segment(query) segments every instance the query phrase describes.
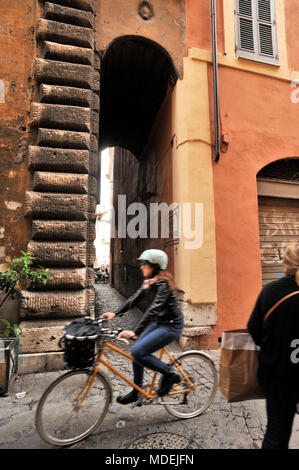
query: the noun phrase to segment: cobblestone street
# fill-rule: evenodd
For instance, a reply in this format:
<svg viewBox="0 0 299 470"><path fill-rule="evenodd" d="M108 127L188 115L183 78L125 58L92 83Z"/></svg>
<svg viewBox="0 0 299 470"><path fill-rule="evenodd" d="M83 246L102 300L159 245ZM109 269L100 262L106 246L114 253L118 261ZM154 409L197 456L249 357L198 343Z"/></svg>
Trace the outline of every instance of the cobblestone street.
<svg viewBox="0 0 299 470"><path fill-rule="evenodd" d="M113 399L105 419L99 430L86 439L70 447L72 449L122 449L139 448L136 441L141 442L141 438L147 435L162 433L176 436L175 442L178 447L181 436L189 439L190 447L196 447L200 449L255 449L260 447L266 424L264 400L242 402L242 403L227 404L218 390L210 407L200 416L185 420L176 418L168 413L164 406L150 405L133 408L120 405L115 401L118 394L128 390L126 384L113 376L110 371L104 371L109 377L113 386ZM54 449L39 437L34 424L34 419L37 403L46 386L62 373L62 371L23 375L12 386L9 396L0 398L0 449ZM108 285L97 285L97 303L96 308L97 314L107 311L112 311L121 304L124 298ZM137 308L127 314L110 322L109 326L131 328L140 314ZM290 445L291 449L299 449L299 416L296 416ZM113 356L113 366L118 366L131 377L131 365L126 361ZM213 359L218 370L220 350L206 351ZM173 352L180 352L180 347L174 342L169 348ZM17 392L27 392L23 399L15 397ZM176 448L170 439L166 448ZM117 342L125 350L129 351L130 347ZM59 415L59 406L56 411Z"/></svg>

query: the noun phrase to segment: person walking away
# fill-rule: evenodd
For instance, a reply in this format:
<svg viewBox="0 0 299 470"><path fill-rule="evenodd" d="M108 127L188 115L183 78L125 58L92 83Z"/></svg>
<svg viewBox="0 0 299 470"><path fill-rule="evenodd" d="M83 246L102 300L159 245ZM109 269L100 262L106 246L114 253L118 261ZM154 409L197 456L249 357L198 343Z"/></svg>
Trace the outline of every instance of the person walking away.
<svg viewBox="0 0 299 470"><path fill-rule="evenodd" d="M284 254L284 264L285 276L264 286L258 297L254 308L247 325L248 330L256 344L260 347L258 376L260 384L264 388L266 397L267 426L261 449L287 449L292 430L293 421L296 411L296 405L299 401L299 273L299 243L294 242L287 247ZM280 303L265 320L265 315L276 303L289 294L294 294Z"/></svg>
<svg viewBox="0 0 299 470"><path fill-rule="evenodd" d="M139 258L141 271L145 280L139 290L135 293L115 312L106 312L100 317L110 320L127 312L149 294L154 294L151 304L133 331L125 330L118 334L118 338L133 339L139 338L131 351L132 356L137 362L133 362L134 383L142 388L145 366L164 375L157 395L162 396L167 395L173 384L181 380L179 374L173 372L170 366L157 358L153 353L181 336L184 326L184 320L175 291L174 280L170 273L166 271L168 260L168 256L163 250L150 249L143 252ZM137 401L138 391L134 389L127 394L117 397L118 403L127 404Z"/></svg>

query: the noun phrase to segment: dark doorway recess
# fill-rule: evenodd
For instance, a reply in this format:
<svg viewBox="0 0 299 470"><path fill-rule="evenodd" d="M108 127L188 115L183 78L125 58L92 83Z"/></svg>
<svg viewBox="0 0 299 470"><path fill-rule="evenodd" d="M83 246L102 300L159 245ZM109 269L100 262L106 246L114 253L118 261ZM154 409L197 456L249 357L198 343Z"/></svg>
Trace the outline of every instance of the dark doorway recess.
<svg viewBox="0 0 299 470"><path fill-rule="evenodd" d="M114 146L118 146L129 150L138 158L144 148L156 116L166 94L168 85L173 87L178 77L170 55L158 44L148 39L137 36L123 36L114 40L107 49L102 59L101 76L101 90L100 133L99 137L100 149Z"/></svg>

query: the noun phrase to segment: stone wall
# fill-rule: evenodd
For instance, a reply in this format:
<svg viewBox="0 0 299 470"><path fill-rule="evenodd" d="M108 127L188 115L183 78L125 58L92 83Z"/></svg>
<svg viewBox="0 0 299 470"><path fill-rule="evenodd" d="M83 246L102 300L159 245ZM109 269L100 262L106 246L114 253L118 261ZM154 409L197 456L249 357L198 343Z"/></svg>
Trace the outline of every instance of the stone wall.
<svg viewBox="0 0 299 470"><path fill-rule="evenodd" d="M23 340L23 352L35 352L57 350L57 341L47 341L48 337L57 336L57 325L64 319L93 314L95 304L93 265L95 257L95 213L97 198L99 110L100 62L94 48L94 4L92 0L60 0L54 3L41 2L37 13L36 32L37 56L34 63L35 90L30 113L30 124L35 140L28 148L28 167L32 174L31 190L25 193L24 216L32 222L32 237L28 244L28 253L36 258L36 264L51 268L52 280L37 291L23 291L20 312L24 331ZM44 338L36 347L36 340L38 336Z"/></svg>

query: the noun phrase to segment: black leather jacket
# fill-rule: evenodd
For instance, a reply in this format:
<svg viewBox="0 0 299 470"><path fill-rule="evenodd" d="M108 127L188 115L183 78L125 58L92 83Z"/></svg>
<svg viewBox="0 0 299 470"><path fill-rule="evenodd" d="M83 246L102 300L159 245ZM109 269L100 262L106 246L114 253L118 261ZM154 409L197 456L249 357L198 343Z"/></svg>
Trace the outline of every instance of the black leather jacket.
<svg viewBox="0 0 299 470"><path fill-rule="evenodd" d="M168 283L164 280L159 280L154 283L147 289L141 288L128 299L115 313L118 317L133 307L149 293L154 293L154 297L152 303L143 316L134 330L135 334L138 335L147 327L149 323L154 322L160 324L164 324L174 320L182 316L182 313L179 304L179 302L174 291L169 288Z"/></svg>

